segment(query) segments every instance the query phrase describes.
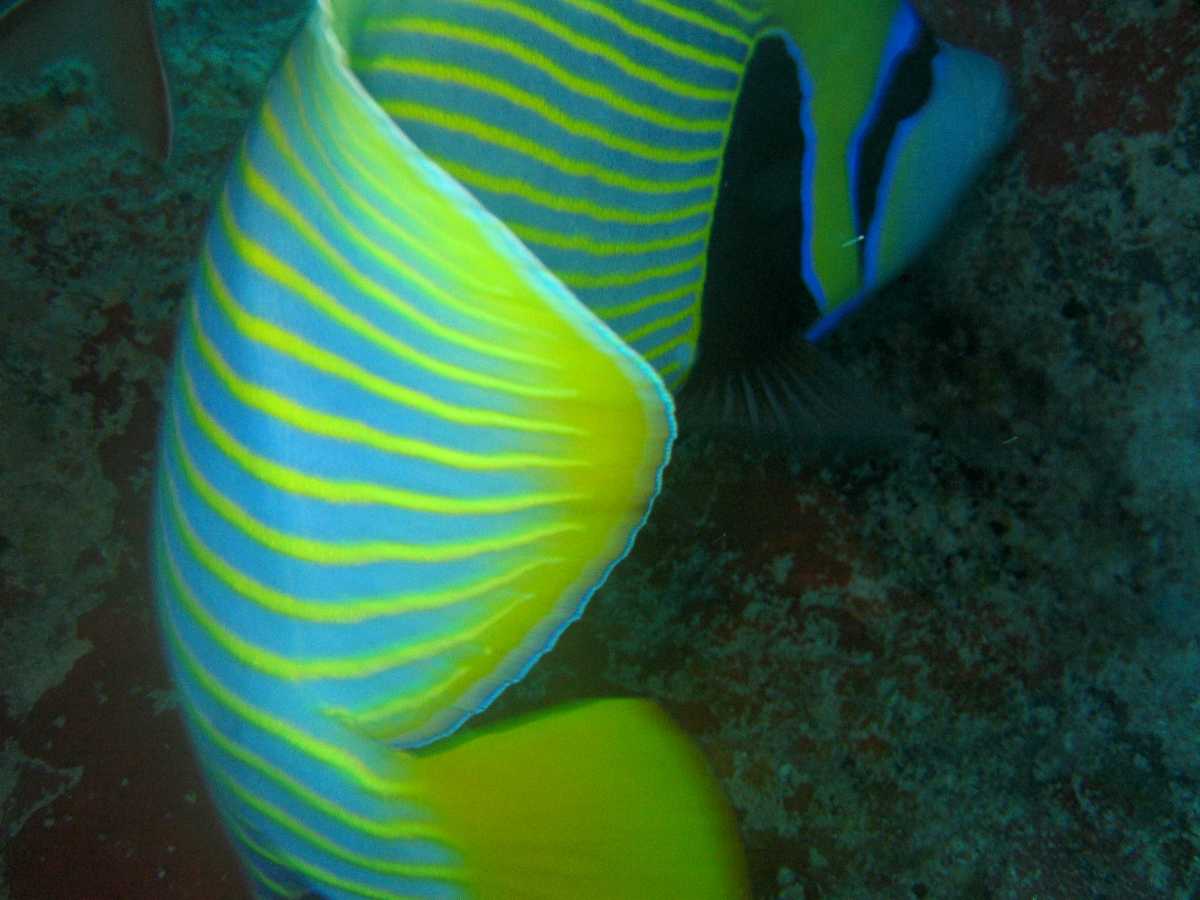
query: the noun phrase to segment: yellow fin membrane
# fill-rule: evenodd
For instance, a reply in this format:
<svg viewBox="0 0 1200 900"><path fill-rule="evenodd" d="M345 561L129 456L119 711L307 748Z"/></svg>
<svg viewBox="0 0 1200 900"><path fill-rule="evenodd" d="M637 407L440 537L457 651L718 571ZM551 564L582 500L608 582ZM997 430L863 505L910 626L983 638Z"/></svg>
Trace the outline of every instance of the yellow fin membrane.
<svg viewBox="0 0 1200 900"><path fill-rule="evenodd" d="M432 806L461 843L464 862L478 896L487 900L562 900L642 900L660 898L728 900L749 896L745 867L732 818L716 782L695 746L654 704L636 700L600 700L538 714L514 724L458 738L417 758L416 777L425 781Z"/></svg>

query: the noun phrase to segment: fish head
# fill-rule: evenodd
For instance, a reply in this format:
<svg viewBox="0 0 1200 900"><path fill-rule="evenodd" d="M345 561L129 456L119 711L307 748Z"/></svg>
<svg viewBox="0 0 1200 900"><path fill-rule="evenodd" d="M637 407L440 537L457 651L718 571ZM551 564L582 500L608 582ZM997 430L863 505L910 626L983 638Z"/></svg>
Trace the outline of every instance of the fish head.
<svg viewBox="0 0 1200 900"><path fill-rule="evenodd" d="M1008 141L1013 131L1014 109L1007 76L999 64L987 56L938 41L938 49L930 61L930 86L928 100L916 113L900 122L879 180L876 227L865 237L863 250L864 288L874 290L895 278L922 253L950 219L965 193Z"/></svg>
<svg viewBox="0 0 1200 900"><path fill-rule="evenodd" d="M831 331L855 307L913 263L946 225L963 196L1007 142L1013 131L1014 114L1008 77L1000 64L983 54L957 47L936 37L909 3L878 0L870 5L871 21L863 24L851 42L835 15L809 17L781 34L794 63L800 90L799 123L801 154L800 196L802 229L799 264L805 287L815 302L819 318L806 332L812 341Z"/></svg>

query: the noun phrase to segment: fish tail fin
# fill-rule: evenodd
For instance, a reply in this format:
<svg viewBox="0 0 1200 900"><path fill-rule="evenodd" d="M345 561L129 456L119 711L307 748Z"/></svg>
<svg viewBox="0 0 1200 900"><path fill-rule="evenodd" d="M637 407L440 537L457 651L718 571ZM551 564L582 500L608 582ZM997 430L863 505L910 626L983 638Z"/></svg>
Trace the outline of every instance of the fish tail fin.
<svg viewBox="0 0 1200 900"><path fill-rule="evenodd" d="M170 153L172 137L172 115L168 84L156 33L153 6L149 0L23 0L0 9L0 70L7 74L30 75L63 56L80 56L95 68L99 89L108 97L121 127L134 136L147 153L164 162Z"/></svg>
<svg viewBox="0 0 1200 900"><path fill-rule="evenodd" d="M418 757L418 769L433 806L453 841L460 843L473 887L481 898L590 898L642 900L649 897L686 897L690 900L749 897L745 866L731 812L717 782L697 748L653 702L611 698L561 707L451 741Z"/></svg>
<svg viewBox="0 0 1200 900"><path fill-rule="evenodd" d="M146 152L160 161L166 161L171 152L173 120L169 88L161 52L158 43L152 3L126 0L110 0L102 4L110 23L105 32L107 45L95 49L92 54L104 89L110 98L116 118L124 130L133 135Z"/></svg>

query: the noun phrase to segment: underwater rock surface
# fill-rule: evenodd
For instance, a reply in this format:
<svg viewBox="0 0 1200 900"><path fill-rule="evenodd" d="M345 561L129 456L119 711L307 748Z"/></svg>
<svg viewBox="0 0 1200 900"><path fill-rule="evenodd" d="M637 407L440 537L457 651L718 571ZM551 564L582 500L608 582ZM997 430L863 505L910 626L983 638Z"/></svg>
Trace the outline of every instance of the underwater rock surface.
<svg viewBox="0 0 1200 900"><path fill-rule="evenodd" d="M683 435L653 513L635 548L556 649L482 717L488 722L553 701L619 694L655 697L701 742L736 806L758 898L1193 898L1200 889L1200 288L1200 13L1194 2L1103 4L1017 0L996 7L935 0L917 4L944 37L999 57L1011 71L1022 116L1016 139L925 261L834 333L827 350L915 425L916 437L899 446L817 460ZM192 760L160 655L147 574L149 488L159 401L178 310L213 195L263 84L308 4L162 1L157 10L176 106L176 148L166 168L146 160L113 128L86 69L65 62L36 81L0 86L0 336L0 507L0 898L239 898L245 889Z"/></svg>

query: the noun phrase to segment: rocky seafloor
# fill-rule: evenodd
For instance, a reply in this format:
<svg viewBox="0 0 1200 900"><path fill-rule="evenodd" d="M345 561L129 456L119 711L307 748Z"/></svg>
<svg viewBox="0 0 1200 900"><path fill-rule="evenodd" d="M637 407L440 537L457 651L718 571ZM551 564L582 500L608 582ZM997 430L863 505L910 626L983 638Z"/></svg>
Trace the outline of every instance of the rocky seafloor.
<svg viewBox="0 0 1200 900"><path fill-rule="evenodd" d="M800 453L683 435L659 500L631 555L555 649L486 718L582 696L654 696L700 741L734 802L758 898L1041 898L1200 898L1200 147L1200 9L1195 2L1014 0L994 5L932 0L919 4L947 38L997 55L1012 71L1021 115L1016 138L925 260L838 330L825 350L913 425L909 439L865 453ZM158 15L177 108L177 149L166 167L145 160L113 127L87 71L71 63L0 91L0 806L0 898L242 898L245 888L194 765L160 655L145 560L156 422L175 319L213 195L265 79L303 12L299 1L163 0Z"/></svg>

